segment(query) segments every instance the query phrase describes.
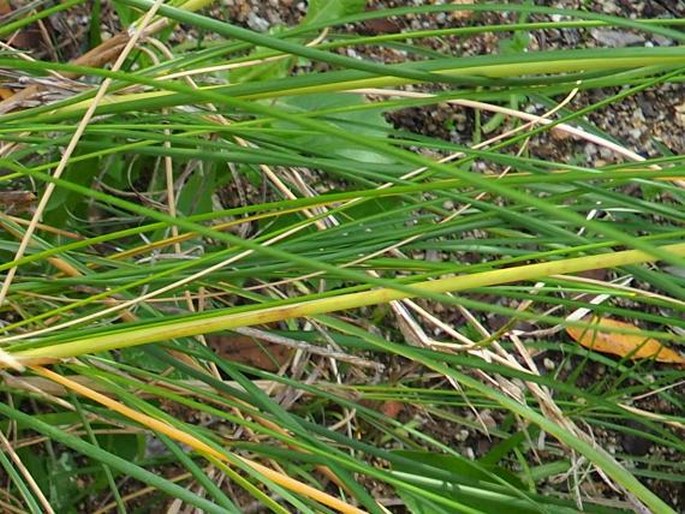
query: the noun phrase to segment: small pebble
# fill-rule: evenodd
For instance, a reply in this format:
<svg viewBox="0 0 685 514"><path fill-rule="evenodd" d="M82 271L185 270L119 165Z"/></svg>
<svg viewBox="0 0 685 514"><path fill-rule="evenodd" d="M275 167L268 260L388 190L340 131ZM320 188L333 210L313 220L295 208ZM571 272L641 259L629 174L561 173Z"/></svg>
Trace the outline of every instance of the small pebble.
<svg viewBox="0 0 685 514"><path fill-rule="evenodd" d="M251 12L248 14L247 23L250 29L259 32L264 32L268 31L269 27L269 22L265 19Z"/></svg>

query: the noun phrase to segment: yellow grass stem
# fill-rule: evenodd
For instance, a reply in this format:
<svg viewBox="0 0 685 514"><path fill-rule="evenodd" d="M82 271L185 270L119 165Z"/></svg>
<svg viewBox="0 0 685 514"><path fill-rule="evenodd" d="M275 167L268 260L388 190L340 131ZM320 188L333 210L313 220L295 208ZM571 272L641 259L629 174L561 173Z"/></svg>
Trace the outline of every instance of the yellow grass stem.
<svg viewBox="0 0 685 514"><path fill-rule="evenodd" d="M307 301L295 304L264 308L245 312L221 314L220 310L215 316L198 319L178 320L157 326L134 328L124 333L107 334L69 341L53 345L17 351L10 354L17 362L25 364L44 363L48 359L59 359L162 341L175 338L192 336L295 318L346 310L419 296L423 293L436 293L457 292L478 288L523 281L537 280L554 275L579 273L587 270L611 268L656 261L655 256L640 250L627 250L617 252L532 264L465 275L453 276L413 284L414 294L388 287ZM680 256L685 256L685 243L662 246L661 250Z"/></svg>
<svg viewBox="0 0 685 514"><path fill-rule="evenodd" d="M434 73L449 76L475 76L495 78L502 78L541 74L585 72L596 70L623 70L637 68L648 65L653 66L685 66L685 55L667 55L665 56L650 56L647 63L644 57L620 57L609 59L585 59L532 62L509 63L474 66L454 69L448 68L435 70ZM358 89L396 87L413 83L418 81L392 76L380 76L370 78L350 80L295 88L285 88L279 91L233 95L223 86L205 86L197 89L201 91L214 91L218 89L226 90L227 94L243 100L251 100L318 93L349 91ZM162 90L107 96L100 105L114 105L127 102L140 102L178 94L172 91ZM92 100L87 100L55 110L56 114L78 112L87 108ZM157 80L164 80L164 76L159 76Z"/></svg>

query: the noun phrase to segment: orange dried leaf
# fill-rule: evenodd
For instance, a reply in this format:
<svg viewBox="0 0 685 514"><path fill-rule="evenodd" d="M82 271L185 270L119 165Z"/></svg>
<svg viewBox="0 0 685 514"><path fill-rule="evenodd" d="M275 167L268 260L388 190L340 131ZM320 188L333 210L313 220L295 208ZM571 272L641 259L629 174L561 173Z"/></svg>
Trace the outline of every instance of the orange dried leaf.
<svg viewBox="0 0 685 514"><path fill-rule="evenodd" d="M11 89L3 87L0 87L0 101L3 101L8 99L14 95L14 91Z"/></svg>
<svg viewBox="0 0 685 514"><path fill-rule="evenodd" d="M635 359L652 359L662 362L685 365L685 358L677 352L669 349L656 340L636 333L639 329L632 324L606 318L596 319L592 321L592 326L587 328L579 327L567 327L566 331L574 340L584 347L597 351ZM614 332L616 330L631 330L631 334ZM590 322L589 317L584 320Z"/></svg>
<svg viewBox="0 0 685 514"><path fill-rule="evenodd" d="M404 405L400 402L395 400L389 400L382 403L379 410L382 414L388 418L393 419L397 419L404 409Z"/></svg>

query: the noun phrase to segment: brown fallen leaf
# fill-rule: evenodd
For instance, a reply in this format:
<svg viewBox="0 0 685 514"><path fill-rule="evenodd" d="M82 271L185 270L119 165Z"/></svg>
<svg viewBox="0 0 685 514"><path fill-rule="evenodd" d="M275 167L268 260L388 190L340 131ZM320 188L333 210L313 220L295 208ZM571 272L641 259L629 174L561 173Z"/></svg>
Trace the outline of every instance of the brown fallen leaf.
<svg viewBox="0 0 685 514"><path fill-rule="evenodd" d="M227 360L252 366L267 371L275 372L282 366L287 363L294 353L293 349L280 345L259 340L255 338L238 334L211 334L206 336L207 343L218 355Z"/></svg>
<svg viewBox="0 0 685 514"><path fill-rule="evenodd" d="M396 22L388 18L372 18L374 19L367 20L362 23L360 27L360 33L367 35L375 35L397 33L401 31L400 25ZM379 9L374 6L367 6L366 11L369 12L378 11Z"/></svg>
<svg viewBox="0 0 685 514"><path fill-rule="evenodd" d="M377 18L375 19L368 20L363 23L360 31L362 34L375 35L397 33L401 31L401 27L398 24L387 18Z"/></svg>
<svg viewBox="0 0 685 514"><path fill-rule="evenodd" d="M382 403L379 409L382 414L388 418L393 419L397 419L399 415L403 412L404 408L404 404L398 401L394 400L389 400Z"/></svg>
<svg viewBox="0 0 685 514"><path fill-rule="evenodd" d="M3 39L3 41L9 44L16 49L39 51L44 44L44 38L39 26L36 22L27 26ZM0 0L0 16L10 15L17 6L16 4L20 4L23 2L11 2L8 0ZM50 21L47 19L41 21L44 27L49 26Z"/></svg>
<svg viewBox="0 0 685 514"><path fill-rule="evenodd" d="M630 330L634 332L640 330L635 325L607 318L587 318L583 320L593 325L589 328L577 327L567 327L566 331L576 342L585 347L596 351L613 354L622 357L627 357L634 360L641 359L652 359L661 362L685 365L685 358L677 352L666 347L656 340L639 334L618 333L612 330Z"/></svg>
<svg viewBox="0 0 685 514"><path fill-rule="evenodd" d="M0 191L0 210L7 212L17 213L31 211L36 201L36 197L31 191L7 190L5 191Z"/></svg>

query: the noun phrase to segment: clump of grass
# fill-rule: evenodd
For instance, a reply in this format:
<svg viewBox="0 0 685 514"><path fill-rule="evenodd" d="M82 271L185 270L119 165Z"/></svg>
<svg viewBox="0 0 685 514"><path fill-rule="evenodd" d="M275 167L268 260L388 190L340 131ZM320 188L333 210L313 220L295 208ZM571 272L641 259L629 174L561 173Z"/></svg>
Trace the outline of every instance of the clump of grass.
<svg viewBox="0 0 685 514"><path fill-rule="evenodd" d="M588 123L588 115L681 80L685 59L677 20L638 20L528 5L430 5L366 12L363 2L313 1L299 25L258 33L200 13L206 2L165 4L144 0L115 2L120 22L132 28L100 44L95 22L88 37L96 49L67 63L36 59L8 47L0 66L25 89L2 103L0 159L4 189L34 188L38 199L31 212L3 212L1 309L3 314L3 465L7 487L1 501L8 512L157 512L160 504L186 504L206 512L386 512L399 505L411 512L572 512L672 511L675 507L653 483L676 484L683 467L672 455L682 455L681 370L654 362L613 359L577 346L563 331L568 326L588 327L587 314L631 321L641 335L677 345L683 334L683 158L658 145L648 159ZM676 46L644 48L584 48L526 51L536 30L584 30L612 27L671 38ZM474 121L469 145L392 126L385 117L428 107L464 110ZM462 26L370 35L350 34L368 20L463 13ZM495 55L456 58L428 46L442 37L477 38L492 32L510 38ZM80 2L69 2L0 24L2 37ZM606 448L630 436L658 449L641 457ZM177 25L207 35L198 45L172 44L168 32ZM221 348L237 334L252 339L249 348L226 357ZM586 142L604 148L612 161L594 162L580 154ZM488 26L484 14L509 13L517 22ZM557 141L553 159L539 156L541 141ZM588 91L601 90L607 95L597 103L586 101Z"/></svg>

